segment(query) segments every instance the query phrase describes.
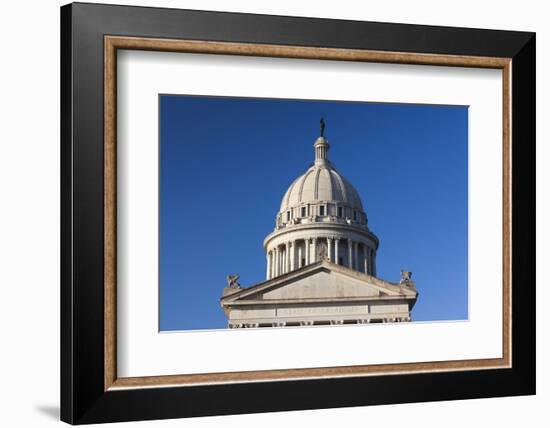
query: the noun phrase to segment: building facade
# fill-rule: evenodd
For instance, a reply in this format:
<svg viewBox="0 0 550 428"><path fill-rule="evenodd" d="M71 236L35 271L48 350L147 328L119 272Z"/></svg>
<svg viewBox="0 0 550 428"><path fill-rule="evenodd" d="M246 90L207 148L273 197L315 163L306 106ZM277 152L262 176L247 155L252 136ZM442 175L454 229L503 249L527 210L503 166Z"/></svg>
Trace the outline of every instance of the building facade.
<svg viewBox="0 0 550 428"><path fill-rule="evenodd" d="M263 245L266 255L266 281L243 289L237 281L238 276L229 276L220 303L228 319L229 328L268 327L411 321L411 309L416 301L418 294L410 272L402 271L401 281L395 284L376 277L376 254L380 242L368 226L368 219L357 191L335 168L328 159L330 145L324 135L324 122L321 120L321 134L314 143L314 164L291 184L282 199L279 211L276 216L274 231L265 238Z"/></svg>

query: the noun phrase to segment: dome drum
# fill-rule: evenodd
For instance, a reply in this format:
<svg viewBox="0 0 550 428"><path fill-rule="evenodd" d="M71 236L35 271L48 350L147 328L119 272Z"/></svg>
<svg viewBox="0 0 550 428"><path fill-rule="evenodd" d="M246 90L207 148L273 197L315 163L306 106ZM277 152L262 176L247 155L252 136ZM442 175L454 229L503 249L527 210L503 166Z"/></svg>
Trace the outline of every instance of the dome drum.
<svg viewBox="0 0 550 428"><path fill-rule="evenodd" d="M322 223L332 223L351 224L367 228L368 219L365 213L349 205L333 201L316 201L313 203L303 203L297 206L290 207L284 211L279 213L276 220L276 229L283 228L289 226L301 224Z"/></svg>
<svg viewBox="0 0 550 428"><path fill-rule="evenodd" d="M355 237L345 233L335 234L318 232L313 235L294 235L290 241L280 237L271 241L266 249L267 265L267 279L286 274L303 267L323 260L374 276L376 275L376 247L372 241L363 237Z"/></svg>

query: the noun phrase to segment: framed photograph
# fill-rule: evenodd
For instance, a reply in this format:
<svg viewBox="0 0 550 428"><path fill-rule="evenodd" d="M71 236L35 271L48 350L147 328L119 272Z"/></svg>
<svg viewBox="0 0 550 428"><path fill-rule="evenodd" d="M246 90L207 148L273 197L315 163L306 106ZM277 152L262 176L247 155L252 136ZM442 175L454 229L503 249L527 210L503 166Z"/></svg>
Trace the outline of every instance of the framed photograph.
<svg viewBox="0 0 550 428"><path fill-rule="evenodd" d="M61 153L62 159L61 420L75 424L535 394L535 37L532 33L76 3L61 7Z"/></svg>

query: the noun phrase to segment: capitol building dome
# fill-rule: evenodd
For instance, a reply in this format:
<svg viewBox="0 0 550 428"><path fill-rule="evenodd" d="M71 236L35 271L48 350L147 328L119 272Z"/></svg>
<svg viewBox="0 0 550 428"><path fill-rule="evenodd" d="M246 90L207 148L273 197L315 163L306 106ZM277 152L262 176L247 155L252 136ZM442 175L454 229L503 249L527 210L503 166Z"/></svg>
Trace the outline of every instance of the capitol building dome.
<svg viewBox="0 0 550 428"><path fill-rule="evenodd" d="M376 251L378 247L378 238L369 230L367 217L358 192L335 168L327 158L330 147L328 140L324 135L324 122L321 121L321 134L313 144L315 157L314 164L303 174L295 179L283 196L275 222L275 230L265 238L264 243L267 259L267 280L321 260L326 260L371 275L376 275Z"/></svg>

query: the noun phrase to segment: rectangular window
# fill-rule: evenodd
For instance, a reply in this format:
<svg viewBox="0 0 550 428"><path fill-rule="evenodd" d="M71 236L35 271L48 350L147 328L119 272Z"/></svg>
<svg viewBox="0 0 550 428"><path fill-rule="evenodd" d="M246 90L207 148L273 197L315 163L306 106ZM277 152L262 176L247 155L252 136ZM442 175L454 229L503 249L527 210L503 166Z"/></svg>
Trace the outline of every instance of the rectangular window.
<svg viewBox="0 0 550 428"><path fill-rule="evenodd" d="M287 221L290 221L290 216L291 214L289 210L287 213Z"/></svg>
<svg viewBox="0 0 550 428"><path fill-rule="evenodd" d="M343 265L343 257L339 257L338 263L339 265Z"/></svg>
<svg viewBox="0 0 550 428"><path fill-rule="evenodd" d="M320 212L319 210L320 216L324 216L325 214L325 208L324 206L320 206Z"/></svg>
<svg viewBox="0 0 550 428"><path fill-rule="evenodd" d="M304 217L306 216L306 207L302 207L301 210L301 216Z"/></svg>
<svg viewBox="0 0 550 428"><path fill-rule="evenodd" d="M342 217L343 215L343 209L342 207L338 207L338 217Z"/></svg>
<svg viewBox="0 0 550 428"><path fill-rule="evenodd" d="M357 219L357 213L355 210L353 213L353 220L356 221Z"/></svg>

